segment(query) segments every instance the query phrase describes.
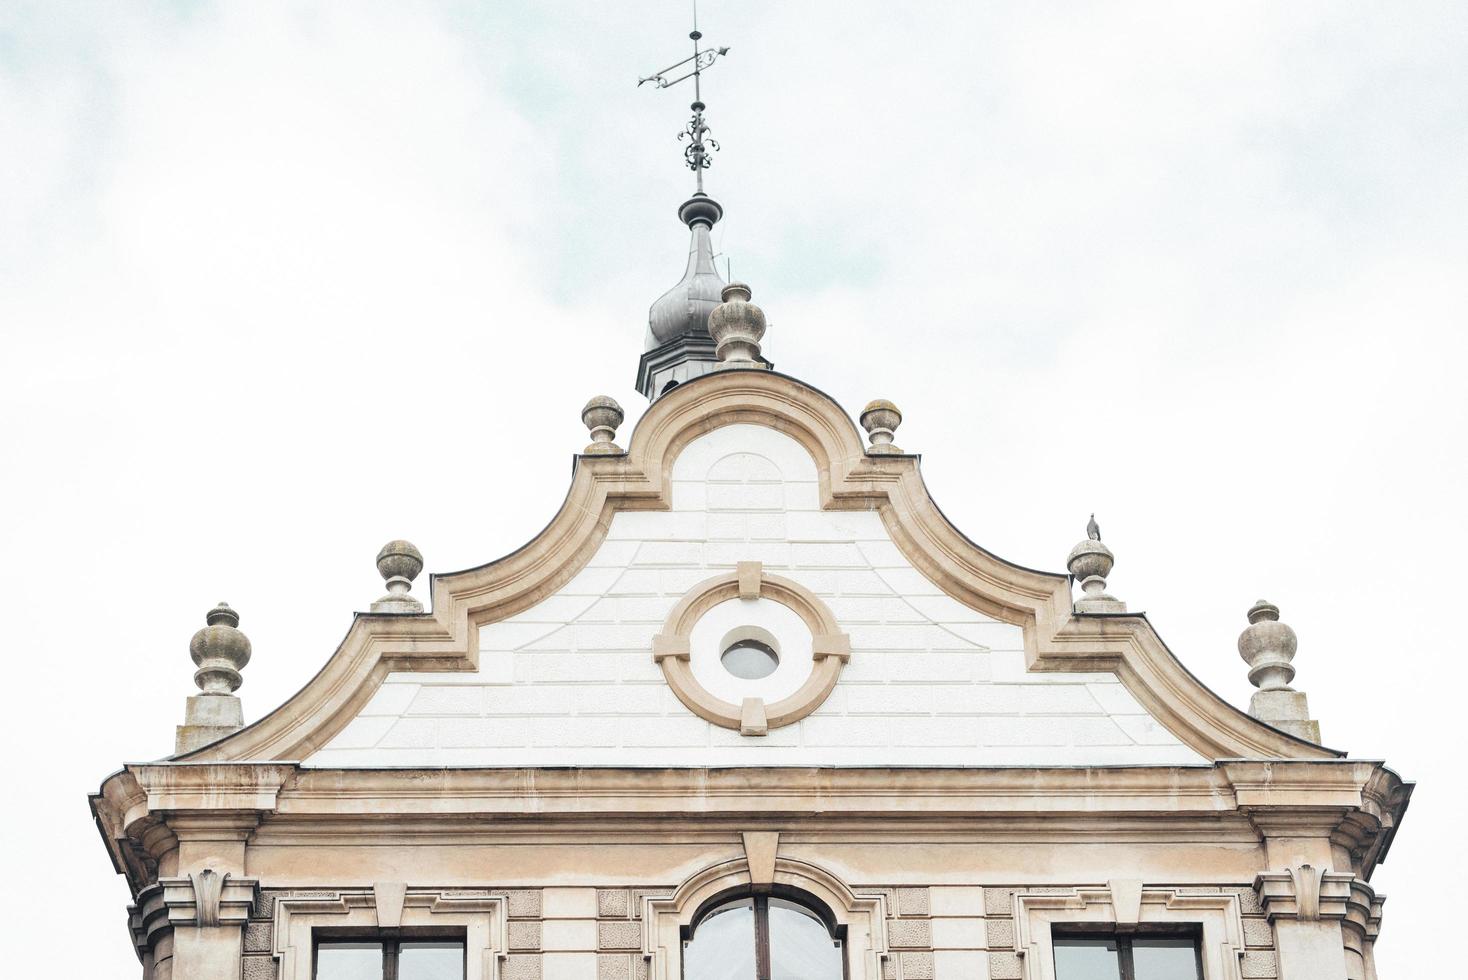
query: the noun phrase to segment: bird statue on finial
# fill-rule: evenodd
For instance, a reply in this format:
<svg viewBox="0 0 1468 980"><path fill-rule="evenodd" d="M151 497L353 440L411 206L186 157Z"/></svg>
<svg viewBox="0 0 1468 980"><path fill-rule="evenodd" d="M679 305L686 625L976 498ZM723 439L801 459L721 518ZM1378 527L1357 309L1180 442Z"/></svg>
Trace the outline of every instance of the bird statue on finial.
<svg viewBox="0 0 1468 980"><path fill-rule="evenodd" d="M1100 529L1093 512L1090 517L1086 529L1088 539L1094 541L1101 541Z"/></svg>

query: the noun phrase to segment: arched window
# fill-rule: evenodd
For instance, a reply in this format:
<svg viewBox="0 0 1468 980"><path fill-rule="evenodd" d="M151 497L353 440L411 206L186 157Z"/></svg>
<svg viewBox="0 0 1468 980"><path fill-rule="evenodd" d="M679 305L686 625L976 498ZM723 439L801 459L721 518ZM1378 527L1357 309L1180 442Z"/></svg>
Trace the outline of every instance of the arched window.
<svg viewBox="0 0 1468 980"><path fill-rule="evenodd" d="M777 888L770 893L724 895L709 902L694 919L683 938L683 980L843 980L846 976L845 931L819 904L796 892Z"/></svg>

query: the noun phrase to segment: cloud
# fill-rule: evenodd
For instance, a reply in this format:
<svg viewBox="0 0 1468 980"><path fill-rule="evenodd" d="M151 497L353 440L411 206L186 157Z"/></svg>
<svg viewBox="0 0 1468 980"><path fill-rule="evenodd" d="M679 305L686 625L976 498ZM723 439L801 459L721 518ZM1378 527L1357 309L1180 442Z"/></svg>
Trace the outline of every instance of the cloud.
<svg viewBox="0 0 1468 980"><path fill-rule="evenodd" d="M723 144L708 185L729 211L716 237L770 317L769 353L855 411L871 397L893 397L907 415L898 443L919 452L935 498L970 536L1013 561L1056 570L1095 509L1119 558L1112 591L1150 614L1188 666L1237 704L1250 692L1232 642L1250 601L1268 595L1301 634L1300 678L1330 743L1390 760L1438 804L1416 807L1377 882L1394 892L1380 954L1384 972L1430 972L1432 944L1410 942L1411 930L1448 929L1420 871L1450 817L1457 668L1442 575L1465 544L1462 274L1468 246L1465 14L1457 4L987 5L704 3L704 34L733 50L708 77L710 120ZM220 597L238 607L256 649L242 693L254 718L305 682L381 586L370 563L382 540L406 534L440 571L493 559L533 536L559 504L585 398L605 391L640 412L632 381L648 304L680 275L686 239L673 210L692 186L675 141L690 93L637 90L635 78L680 56L686 13L663 4L416 4L11 5L0 17L0 309L8 356L0 364L8 563L0 583L14 607L12 684L29 702L4 720L12 745L42 745L52 761L28 819L67 844L45 871L88 883L75 917L91 935L114 935L126 895L104 866L79 796L119 762L166 752L189 685L188 636ZM133 976L121 938L75 953L88 976Z"/></svg>

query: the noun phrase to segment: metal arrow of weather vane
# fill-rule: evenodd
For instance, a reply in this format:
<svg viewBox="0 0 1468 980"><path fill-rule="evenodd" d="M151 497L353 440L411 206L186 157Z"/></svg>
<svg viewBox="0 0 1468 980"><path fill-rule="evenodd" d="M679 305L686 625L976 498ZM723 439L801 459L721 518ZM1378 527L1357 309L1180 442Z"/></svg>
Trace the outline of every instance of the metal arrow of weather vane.
<svg viewBox="0 0 1468 980"><path fill-rule="evenodd" d="M694 113L685 129L678 134L678 141L689 140L684 152L686 165L695 172L697 179L697 192L703 193L703 171L711 166L710 152L719 150L719 143L706 135L711 131L704 119L703 112L706 107L701 100L701 73L712 66L718 58L729 51L728 47L700 49L701 32L697 28L695 3L694 12L694 28L689 35L693 43L693 55L638 81L639 86L650 82L660 89L668 88L690 78L694 80L695 98L690 107ZM690 65L691 69L676 78L669 78L673 73Z"/></svg>

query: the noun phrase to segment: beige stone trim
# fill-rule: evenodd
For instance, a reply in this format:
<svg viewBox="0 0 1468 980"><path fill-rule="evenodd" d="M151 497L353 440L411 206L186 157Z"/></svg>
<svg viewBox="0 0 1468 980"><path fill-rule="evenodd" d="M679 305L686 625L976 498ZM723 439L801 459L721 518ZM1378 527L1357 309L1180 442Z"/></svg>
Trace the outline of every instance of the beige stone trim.
<svg viewBox="0 0 1468 980"><path fill-rule="evenodd" d="M835 875L813 864L775 856L771 883L802 891L829 908L837 923L846 927L846 951L850 980L882 980L882 961L888 954L886 899L880 894L858 895ZM690 877L668 897L645 897L643 912L643 953L649 960L648 980L674 980L681 976L682 928L688 926L705 902L727 892L748 889L755 883L747 857L708 866Z"/></svg>
<svg viewBox="0 0 1468 980"><path fill-rule="evenodd" d="M752 884L759 886L769 885L773 883L779 840L779 832L745 832L741 835L746 861L748 866Z"/></svg>
<svg viewBox="0 0 1468 980"><path fill-rule="evenodd" d="M816 710L835 688L841 669L850 657L849 638L839 630L839 624L825 603L814 593L790 579L764 573L760 562L739 562L735 571L714 576L692 587L668 614L662 632L653 638L653 655L671 689L687 708L712 723L751 736L765 735L769 729L792 724ZM761 698L746 698L739 706L716 697L697 681L691 667L690 636L695 624L709 609L732 598L766 598L783 604L799 615L812 634L814 667L804 684L790 696L767 706Z"/></svg>
<svg viewBox="0 0 1468 980"><path fill-rule="evenodd" d="M1294 919L1310 922L1325 919L1346 919L1353 899L1359 900L1354 888L1357 882L1353 874L1335 872L1302 862L1283 871L1262 873L1255 878L1254 888L1267 917L1272 922L1278 919ZM1369 908L1369 898L1365 904Z"/></svg>
<svg viewBox="0 0 1468 980"><path fill-rule="evenodd" d="M500 980L500 962L509 950L506 899L502 896L457 895L438 889L404 887L400 905L389 911L377 907L377 887L336 891L325 897L278 896L275 900L272 954L280 962L279 980L312 980L313 929L321 928L395 928L399 927L462 928L466 936L466 980Z"/></svg>
<svg viewBox="0 0 1468 980"><path fill-rule="evenodd" d="M1191 893L1175 888L1145 887L1136 882L1118 881L1099 887L1081 887L1057 893L1016 893L1013 908L1016 933L1016 949L1022 960L1024 980L1056 980L1052 941L1052 926L1063 923L1110 924L1124 928L1141 924L1195 924L1202 928L1202 951L1205 980L1241 980L1241 962L1245 952L1239 896L1231 892Z"/></svg>
<svg viewBox="0 0 1468 980"><path fill-rule="evenodd" d="M222 874L207 868L187 876L159 879L163 904L167 911L167 924L174 926L187 925L207 928L225 925L242 926L248 919L258 886L258 880L235 877L227 873Z"/></svg>
<svg viewBox="0 0 1468 980"><path fill-rule="evenodd" d="M1002 561L971 542L948 522L926 491L915 456L869 456L848 414L827 396L797 380L768 371L716 372L685 383L657 400L640 419L625 456L577 456L571 489L560 511L540 535L518 551L489 565L432 578L432 612L420 615L359 615L324 668L284 706L248 727L182 758L205 760L301 760L325 744L352 719L391 671L472 671L478 666L477 626L509 617L553 594L584 566L603 540L615 511L670 508L670 468L681 449L700 435L724 425L746 423L770 426L798 440L816 459L822 507L833 510L876 510L906 558L953 598L998 619L1023 626L1030 670L1113 671L1147 710L1184 743L1209 758L1331 758L1340 754L1271 728L1221 700L1182 668L1143 616L1075 615L1067 575L1037 572ZM502 479L517 479L514 469L504 469Z"/></svg>
<svg viewBox="0 0 1468 980"><path fill-rule="evenodd" d="M156 878L211 868L243 874L243 842L234 838L265 832L290 840L290 827L335 826L364 819L363 800L370 800L372 820L391 815L420 822L419 832L481 837L505 833L494 815L548 819L681 814L744 821L752 811L831 819L872 817L941 822L983 841L989 836L1038 842L1106 831L1182 840L1230 841L1252 847L1268 832L1291 839L1306 836L1335 843L1363 877L1379 860L1409 799L1411 787L1379 763L1359 760L1226 762L1211 766L1113 768L1102 782L1090 769L831 769L811 767L749 767L737 769L620 769L320 770L275 763L195 764L133 764L108 779L92 801L93 811L118 867L140 891ZM229 863L179 863L180 837L210 837L215 852L241 850ZM250 799L259 809L213 811L238 799ZM290 815L292 823L259 820L265 814ZM220 786L239 786L240 794L217 792Z"/></svg>

